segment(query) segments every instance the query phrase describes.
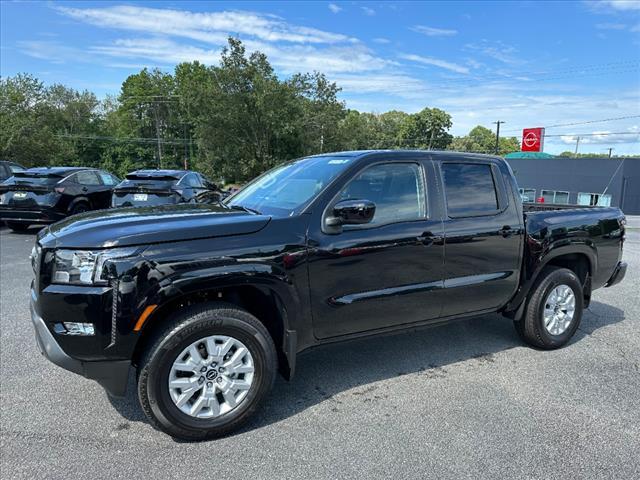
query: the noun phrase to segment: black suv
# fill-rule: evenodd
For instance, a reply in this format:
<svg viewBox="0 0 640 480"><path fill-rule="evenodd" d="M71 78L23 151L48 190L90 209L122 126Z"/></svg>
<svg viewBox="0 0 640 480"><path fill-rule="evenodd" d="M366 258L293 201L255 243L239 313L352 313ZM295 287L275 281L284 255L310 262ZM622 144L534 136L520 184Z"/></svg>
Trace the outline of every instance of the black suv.
<svg viewBox="0 0 640 480"><path fill-rule="evenodd" d="M13 176L15 172L25 171L25 167L14 162L6 161L0 161L0 183Z"/></svg>
<svg viewBox="0 0 640 480"><path fill-rule="evenodd" d="M114 187L120 180L108 172L80 167L42 167L13 172L13 176L0 185L0 220L4 220L13 231L23 231L33 224L52 223L71 215L92 210L108 208L110 204L111 194Z"/></svg>
<svg viewBox="0 0 640 480"><path fill-rule="evenodd" d="M221 195L216 186L199 173L188 170L137 170L126 175L125 179L113 191L111 206L116 207L149 206L183 203L216 203L221 199Z"/></svg>

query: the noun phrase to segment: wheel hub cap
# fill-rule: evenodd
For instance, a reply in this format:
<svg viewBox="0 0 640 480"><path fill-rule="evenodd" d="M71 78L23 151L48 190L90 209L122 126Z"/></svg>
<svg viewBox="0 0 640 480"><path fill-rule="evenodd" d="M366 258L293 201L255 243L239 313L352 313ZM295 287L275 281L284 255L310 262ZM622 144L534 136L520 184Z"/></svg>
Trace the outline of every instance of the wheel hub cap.
<svg viewBox="0 0 640 480"><path fill-rule="evenodd" d="M572 289L566 285L559 285L550 292L546 299L543 313L545 330L552 335L561 335L567 330L573 319L575 311L575 296Z"/></svg>
<svg viewBox="0 0 640 480"><path fill-rule="evenodd" d="M254 378L254 361L248 348L240 341L232 337L217 335L203 338L191 344L180 353L173 363L169 374L168 387L172 401L183 413L196 418L213 418L235 409L247 396Z"/></svg>

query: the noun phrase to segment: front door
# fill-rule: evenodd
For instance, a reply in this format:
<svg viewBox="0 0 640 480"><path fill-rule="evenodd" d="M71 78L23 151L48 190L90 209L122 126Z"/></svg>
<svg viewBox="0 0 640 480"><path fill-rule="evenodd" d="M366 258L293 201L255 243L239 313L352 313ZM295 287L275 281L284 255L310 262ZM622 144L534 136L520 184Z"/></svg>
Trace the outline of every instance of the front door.
<svg viewBox="0 0 640 480"><path fill-rule="evenodd" d="M343 226L342 233L326 234L320 231L310 232L309 273L315 337L326 338L406 324L439 317L441 309L444 252L442 220L434 207L437 201L427 201L427 185L431 185L434 170L431 162L391 161L368 166L354 176L331 203L348 199L370 200L376 204L375 216L370 224Z"/></svg>

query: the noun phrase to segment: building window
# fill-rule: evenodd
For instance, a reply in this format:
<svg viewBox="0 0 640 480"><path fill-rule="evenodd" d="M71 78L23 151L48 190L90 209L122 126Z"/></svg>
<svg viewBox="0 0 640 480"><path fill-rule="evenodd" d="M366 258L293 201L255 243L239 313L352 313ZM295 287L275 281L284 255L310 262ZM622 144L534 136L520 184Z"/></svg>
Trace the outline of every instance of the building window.
<svg viewBox="0 0 640 480"><path fill-rule="evenodd" d="M542 190L541 195L544 199L544 203L561 204L569 204L569 192L564 191L546 190Z"/></svg>
<svg viewBox="0 0 640 480"><path fill-rule="evenodd" d="M535 189L527 188L519 188L519 192L522 200L524 202L535 202L536 198L536 191Z"/></svg>
<svg viewBox="0 0 640 480"><path fill-rule="evenodd" d="M569 192L561 191L556 191L555 194L555 198L554 203L559 204L568 204L569 202Z"/></svg>
<svg viewBox="0 0 640 480"><path fill-rule="evenodd" d="M599 206L611 206L611 195L609 194L585 193L581 192L578 195L578 205Z"/></svg>

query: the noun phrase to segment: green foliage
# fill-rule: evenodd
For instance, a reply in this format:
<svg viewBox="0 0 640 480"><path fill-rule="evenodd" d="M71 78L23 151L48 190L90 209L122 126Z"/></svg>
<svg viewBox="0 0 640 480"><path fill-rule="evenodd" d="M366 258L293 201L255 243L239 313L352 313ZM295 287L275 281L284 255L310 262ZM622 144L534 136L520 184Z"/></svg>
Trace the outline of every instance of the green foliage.
<svg viewBox="0 0 640 480"><path fill-rule="evenodd" d="M495 144L496 142L495 133L488 128L478 125L471 130L468 135L454 138L449 146L450 150L466 152L487 153L495 153ZM503 155L520 150L520 145L517 137L500 137L499 142L499 149L498 154Z"/></svg>
<svg viewBox="0 0 640 480"><path fill-rule="evenodd" d="M399 131L399 138L401 143L404 148L435 149L446 149L452 141L452 136L446 132L452 125L451 118L449 114L437 108L426 108L415 114L410 115L401 123Z"/></svg>
<svg viewBox="0 0 640 480"><path fill-rule="evenodd" d="M564 151L556 156L560 157L577 158L603 158L608 157L608 152L598 153L578 153L577 155L572 151ZM635 155L622 155L620 156L616 155L612 155L612 157L620 158L625 157L635 157Z"/></svg>
<svg viewBox="0 0 640 480"><path fill-rule="evenodd" d="M296 74L285 80L278 79L265 55L259 52L247 53L243 44L237 39L229 38L228 46L223 50L219 64L208 66L195 61L178 64L172 73L145 69L125 79L118 95L99 101L91 91L80 92L61 85L46 86L31 75L0 78L0 152L2 159L13 160L26 165L77 165L100 166L121 176L137 168L195 168L217 181L242 182L283 161L310 154L351 149L447 148L453 139L447 132L451 126L451 116L436 108L427 108L415 114L393 111L377 114L346 110L344 103L338 99L340 88L319 72Z"/></svg>

